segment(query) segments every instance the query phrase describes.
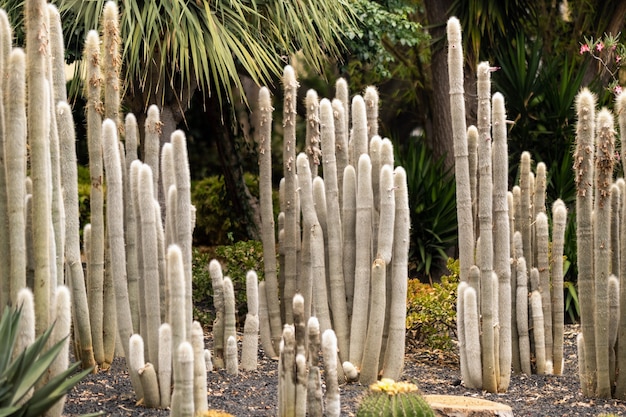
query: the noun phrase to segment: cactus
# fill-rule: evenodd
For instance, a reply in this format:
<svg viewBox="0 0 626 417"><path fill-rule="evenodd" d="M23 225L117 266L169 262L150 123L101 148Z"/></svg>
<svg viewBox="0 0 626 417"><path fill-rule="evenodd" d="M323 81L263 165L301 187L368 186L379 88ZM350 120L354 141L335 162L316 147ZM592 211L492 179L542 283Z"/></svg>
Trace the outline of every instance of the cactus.
<svg viewBox="0 0 626 417"><path fill-rule="evenodd" d="M160 395L160 407L165 408L170 407L171 397L172 367L173 356L172 358L172 329L169 323L162 323L159 329L159 346L158 369L158 375Z"/></svg>
<svg viewBox="0 0 626 417"><path fill-rule="evenodd" d="M226 340L224 337L224 281L221 266L217 260L211 260L209 264L209 273L212 280L213 298L213 302L215 309L215 318L213 324L214 346L214 363L217 369L224 367L224 341Z"/></svg>
<svg viewBox="0 0 626 417"><path fill-rule="evenodd" d="M0 304L6 305L10 299L14 304L18 291L26 286L26 260L25 207L26 147L26 114L25 99L26 95L25 74L25 55L23 50L15 48L11 53L7 71L9 77L7 82L12 100L8 100L5 106L5 130L7 137L12 139L6 141L5 148L6 186L9 235L10 265L10 278L2 281L11 284L7 291L3 291L3 296L8 297L6 301Z"/></svg>
<svg viewBox="0 0 626 417"><path fill-rule="evenodd" d="M26 82L28 86L27 107L29 113L27 117L27 135L30 148L31 176L33 184L32 208L33 212L33 233L32 237L34 258L34 286L36 325L36 334L41 335L50 324L50 298L51 294L50 249L51 200L49 190L51 177L49 155L50 116L49 103L50 88L46 77L48 62L48 35L47 8L45 0L27 1L25 7L26 37Z"/></svg>
<svg viewBox="0 0 626 417"><path fill-rule="evenodd" d="M194 359L193 361L194 377L193 386L194 408L194 413L197 414L208 410L207 389L207 373L204 352L204 338L202 326L197 320L192 323L190 340L193 350Z"/></svg>
<svg viewBox="0 0 626 417"><path fill-rule="evenodd" d="M160 310L159 279L156 216L154 202L152 169L144 163L139 172L138 184L140 217L142 236L142 255L144 266L143 270L144 290L143 296L147 299L145 312L146 316L145 322L147 326L141 330L147 343L148 353L148 361L156 363L158 356L158 330L160 326Z"/></svg>
<svg viewBox="0 0 626 417"><path fill-rule="evenodd" d="M317 176L318 168L321 163L320 138L320 125L323 125L320 120L320 102L316 91L312 89L307 91L305 100L306 114L306 131L305 152L308 156L311 172L313 177Z"/></svg>
<svg viewBox="0 0 626 417"><path fill-rule="evenodd" d="M101 133L101 77L99 64L100 60L100 39L96 31L90 31L87 36L85 44L84 59L88 63L87 72L88 83L87 112L89 163L91 181L90 202L90 217L92 238L89 258L90 264L90 277L88 290L95 360L101 365L104 357L102 334L103 318L104 244L104 226L103 209L104 199L102 186L103 178Z"/></svg>
<svg viewBox="0 0 626 417"><path fill-rule="evenodd" d="M173 368L177 370L174 375L174 389L172 397L171 414L172 417L194 417L194 393L193 389L194 377L194 359L193 348L189 342L185 341L180 344L176 351L176 364Z"/></svg>
<svg viewBox="0 0 626 417"><path fill-rule="evenodd" d="M244 326L244 333L242 346L241 365L242 369L247 370L257 370L257 361L259 333L259 317L258 312L259 308L258 293L259 295L258 282L258 275L253 271L249 271L246 275L246 291L248 310Z"/></svg>
<svg viewBox="0 0 626 417"><path fill-rule="evenodd" d="M310 317L307 324L308 351L309 371L307 383L307 411L309 416L314 417L320 417L324 415L323 404L323 397L318 354L321 347L321 343L319 322L316 317Z"/></svg>
<svg viewBox="0 0 626 417"><path fill-rule="evenodd" d="M366 336L364 345L360 376L360 382L366 384L371 384L377 380L379 367L378 365L383 333L386 301L385 297L386 275L386 264L384 260L377 258L372 265L371 278L371 299Z"/></svg>
<svg viewBox="0 0 626 417"><path fill-rule="evenodd" d="M357 412L357 417L382 416L404 416L423 417L430 416L434 417L435 413L421 395L418 388L415 384L404 382L396 382L390 378L385 378L371 385L368 392L361 402Z"/></svg>
<svg viewBox="0 0 626 417"><path fill-rule="evenodd" d="M339 417L340 413L340 402L339 387L337 373L337 340L333 330L329 329L322 333L322 343L321 343L324 360L326 388L326 394L325 415L329 417ZM377 369L377 365L373 366Z"/></svg>
<svg viewBox="0 0 626 417"><path fill-rule="evenodd" d="M111 259L110 274L114 279L117 326L118 334L126 356L129 354L127 342L129 338L133 333L133 329L126 274L126 252L123 219L119 214L123 209L124 191L122 181L122 169L117 136L117 127L112 120L108 119L103 123L102 132L105 166L107 177L107 204L108 246Z"/></svg>
<svg viewBox="0 0 626 417"><path fill-rule="evenodd" d="M261 211L261 237L265 253L276 253L275 231L273 214L272 193L272 166L271 151L272 107L269 89L263 86L259 91L259 99L258 132L257 139L259 150L259 196ZM270 328L269 338L273 344L263 343L266 353L271 357L275 357L280 337L281 328L280 313L280 307L278 303L274 303L275 296L278 292L276 261L275 257L269 256L264 259L265 293L261 295L261 299L270 300L270 304L266 303ZM262 325L267 321L261 320Z"/></svg>
<svg viewBox="0 0 626 417"><path fill-rule="evenodd" d="M555 375L561 375L563 364L563 345L564 323L564 310L563 291L558 290L563 287L563 253L566 224L567 210L563 201L559 199L554 202L552 207L553 229L553 238L551 262L552 276L552 287L557 290L552 291L552 297L551 301L552 305L553 341L553 371Z"/></svg>

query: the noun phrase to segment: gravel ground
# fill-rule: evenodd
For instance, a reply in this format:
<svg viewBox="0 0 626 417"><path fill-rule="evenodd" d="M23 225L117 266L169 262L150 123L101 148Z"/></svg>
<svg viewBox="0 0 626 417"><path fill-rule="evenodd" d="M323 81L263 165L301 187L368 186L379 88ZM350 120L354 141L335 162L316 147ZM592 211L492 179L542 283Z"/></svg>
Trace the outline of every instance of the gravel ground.
<svg viewBox="0 0 626 417"><path fill-rule="evenodd" d="M428 352L421 349L409 348L406 357L403 379L416 383L424 394L440 394L459 395L486 399L503 403L511 406L516 416L598 416L608 413L626 416L626 403L615 400L586 399L580 392L575 345L577 327L567 326L565 337L565 367L563 376L513 375L509 390L502 394L492 394L464 387L460 382L460 374L456 358L441 352ZM238 417L276 415L277 387L277 361L267 359L260 351L258 371L241 371L238 376L231 376L222 370L210 372L208 376L208 395L210 408L226 411ZM169 416L169 410L148 409L135 403L135 397L125 367L124 358L117 358L109 371L90 375L68 395L65 411L65 416L72 417L87 413L102 411L109 416ZM343 416L355 416L360 399L367 389L359 384L345 384L340 387L342 410Z"/></svg>

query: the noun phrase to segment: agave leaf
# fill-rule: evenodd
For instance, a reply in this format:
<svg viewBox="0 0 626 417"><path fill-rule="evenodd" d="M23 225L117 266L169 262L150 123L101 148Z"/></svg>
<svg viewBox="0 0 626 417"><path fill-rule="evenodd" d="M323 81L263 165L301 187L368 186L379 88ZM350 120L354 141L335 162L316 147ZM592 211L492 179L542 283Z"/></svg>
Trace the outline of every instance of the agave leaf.
<svg viewBox="0 0 626 417"><path fill-rule="evenodd" d="M91 372L91 369L84 370L70 377L69 377L82 363L76 362L67 369L58 375L50 379L47 384L34 392L32 396L25 405L26 409L22 417L36 417L41 415L59 400L84 377Z"/></svg>
<svg viewBox="0 0 626 417"><path fill-rule="evenodd" d="M12 403L17 402L26 395L29 391L46 372L61 350L65 342L65 338L56 343L49 349L41 353L53 327L51 325L50 328L36 340L34 344L25 350L25 357L35 356L37 359L26 362L27 366L21 377L17 382L16 388L13 396ZM45 338L44 343L36 343Z"/></svg>
<svg viewBox="0 0 626 417"><path fill-rule="evenodd" d="M12 352L16 340L20 314L21 309L16 310L12 310L8 307L6 307L0 320L0 352ZM0 355L0 377L4 374L11 361L11 354L4 355Z"/></svg>

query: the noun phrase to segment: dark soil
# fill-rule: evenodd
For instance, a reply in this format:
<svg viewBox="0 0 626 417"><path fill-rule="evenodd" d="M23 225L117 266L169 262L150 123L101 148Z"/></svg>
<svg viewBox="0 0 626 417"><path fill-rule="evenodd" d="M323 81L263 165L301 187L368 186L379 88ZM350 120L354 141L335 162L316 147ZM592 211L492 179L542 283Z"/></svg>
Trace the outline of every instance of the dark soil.
<svg viewBox="0 0 626 417"><path fill-rule="evenodd" d="M407 349L403 379L416 383L424 394L446 394L482 398L503 403L511 406L516 416L597 416L610 413L626 417L626 403L621 401L590 399L583 397L580 391L575 344L577 327L567 326L565 337L565 367L563 376L513 375L509 389L505 394L493 394L464 387L461 383L457 357L441 352L430 352L410 345ZM260 351L258 371L240 372L238 376L231 376L222 370L210 372L208 376L208 395L210 408L226 411L238 417L276 415L277 386L278 378L276 361L266 358ZM109 416L169 416L169 410L148 409L136 404L134 394L128 377L123 358L117 358L109 371L90 375L69 394L65 409L66 416L73 417L81 414L103 411ZM360 399L367 389L359 384L345 384L340 387L343 416L355 416Z"/></svg>

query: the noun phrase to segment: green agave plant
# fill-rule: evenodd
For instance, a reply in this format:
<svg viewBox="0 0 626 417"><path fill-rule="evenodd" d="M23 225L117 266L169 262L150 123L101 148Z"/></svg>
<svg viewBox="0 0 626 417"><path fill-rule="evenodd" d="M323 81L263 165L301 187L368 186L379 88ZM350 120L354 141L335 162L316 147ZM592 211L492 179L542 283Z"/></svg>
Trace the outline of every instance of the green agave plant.
<svg viewBox="0 0 626 417"><path fill-rule="evenodd" d="M49 380L46 384L32 391L36 384L46 372L61 350L65 339L61 340L46 350L46 344L52 331L53 326L37 338L34 343L13 358L12 355L18 334L21 309L14 310L6 307L0 321L0 417L33 417L40 416L50 408L92 370L88 369L74 374L81 362L76 362L65 371ZM32 395L28 398L30 391Z"/></svg>

